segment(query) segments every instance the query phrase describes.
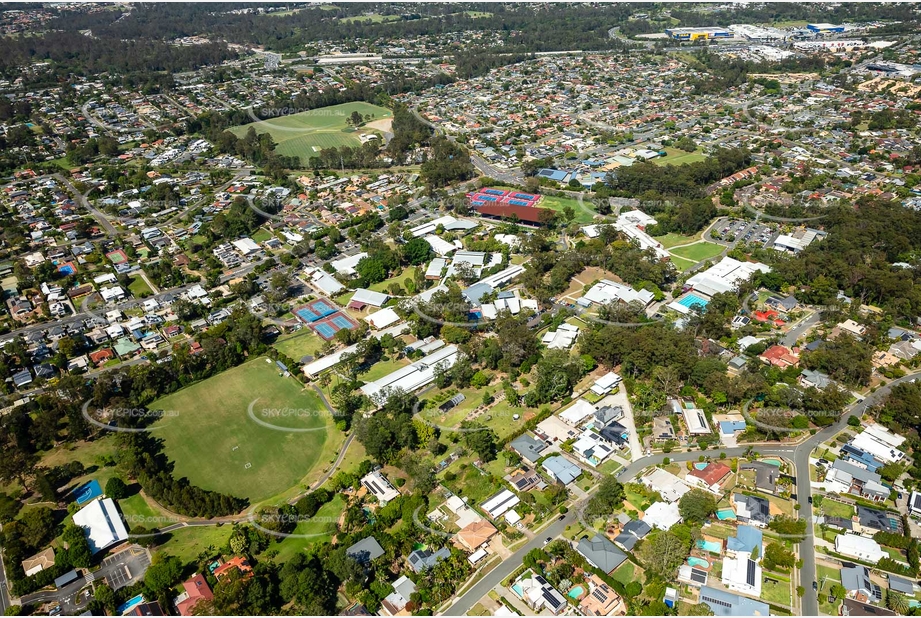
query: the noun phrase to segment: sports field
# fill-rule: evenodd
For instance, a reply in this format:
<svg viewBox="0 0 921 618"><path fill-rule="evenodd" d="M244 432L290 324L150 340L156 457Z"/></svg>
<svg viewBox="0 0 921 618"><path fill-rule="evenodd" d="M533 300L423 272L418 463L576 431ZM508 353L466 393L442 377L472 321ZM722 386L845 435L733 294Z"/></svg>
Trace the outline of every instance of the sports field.
<svg viewBox="0 0 921 618"><path fill-rule="evenodd" d="M298 484L319 463L332 421L323 404L312 390L305 390L292 377L282 378L275 364L259 358L155 401L150 408L164 410L164 416L155 426L154 434L163 440L166 455L175 462L174 477L185 477L203 488L248 498L254 503L276 495ZM281 428L275 429L258 424L250 415L250 409L255 419ZM317 431L295 431L309 428Z"/></svg>
<svg viewBox="0 0 921 618"><path fill-rule="evenodd" d="M726 248L720 245L703 241L672 249L669 252L673 255L683 258L698 261L717 256Z"/></svg>
<svg viewBox="0 0 921 618"><path fill-rule="evenodd" d="M301 157L302 164L306 164L310 157L317 155L321 149L345 146L355 147L361 144L358 135L362 133L380 133L371 128L361 127L357 130L348 124L347 120L354 110L365 116L372 115L374 121L392 117L391 110L364 102L353 102L313 110L234 127L228 130L241 138L252 126L258 134L269 133L277 144L275 151L282 155Z"/></svg>

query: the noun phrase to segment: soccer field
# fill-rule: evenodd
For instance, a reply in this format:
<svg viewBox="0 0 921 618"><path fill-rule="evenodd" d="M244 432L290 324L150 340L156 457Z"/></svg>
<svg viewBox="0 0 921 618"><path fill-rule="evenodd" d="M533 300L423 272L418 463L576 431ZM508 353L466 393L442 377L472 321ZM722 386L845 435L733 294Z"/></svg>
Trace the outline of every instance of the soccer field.
<svg viewBox="0 0 921 618"><path fill-rule="evenodd" d="M281 377L275 363L267 363L265 358L259 358L167 396L151 404L150 408L164 410L164 416L155 426L154 436L163 439L165 453L175 464L174 477L185 477L202 488L248 498L254 503L276 495L296 485L309 474L322 457L328 431L336 431L323 403L312 390L305 390L291 377ZM275 429L265 426L258 421L279 427Z"/></svg>
<svg viewBox="0 0 921 618"><path fill-rule="evenodd" d="M252 126L258 134L269 133L277 144L275 149L280 155L300 157L302 165L306 165L310 157L317 155L321 149L343 146L355 147L360 145L359 133L381 133L368 127L361 127L356 130L346 122L352 111L357 111L364 116L372 115L374 121L389 118L393 115L389 109L363 102L353 102L303 112L230 128L231 132L240 137L244 136ZM260 111L256 110L257 118Z"/></svg>

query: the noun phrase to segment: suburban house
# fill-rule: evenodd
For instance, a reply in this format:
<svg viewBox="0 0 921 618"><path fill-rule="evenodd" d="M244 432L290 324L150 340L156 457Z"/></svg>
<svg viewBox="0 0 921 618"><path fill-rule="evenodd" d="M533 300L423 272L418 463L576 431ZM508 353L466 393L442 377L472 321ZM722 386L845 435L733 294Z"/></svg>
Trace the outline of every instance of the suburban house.
<svg viewBox="0 0 921 618"><path fill-rule="evenodd" d="M645 510L642 521L650 527L662 530L667 530L678 523L682 520L677 502L668 502L660 501L651 505Z"/></svg>
<svg viewBox="0 0 921 618"><path fill-rule="evenodd" d="M390 501L397 498L400 494L379 470L375 470L361 479L361 485L367 489L369 493L375 497L381 505L385 505Z"/></svg>
<svg viewBox="0 0 921 618"><path fill-rule="evenodd" d="M542 452L547 448L547 444L543 441L529 434L525 433L513 440L509 446L524 459L534 464L540 457Z"/></svg>
<svg viewBox="0 0 921 618"><path fill-rule="evenodd" d="M241 556L235 556L235 557L217 567L213 572L214 577L219 580L236 569L246 577L252 577L252 567L246 558Z"/></svg>
<svg viewBox="0 0 921 618"><path fill-rule="evenodd" d="M872 500L879 501L887 499L890 494L889 488L882 484L882 480L880 475L841 459L836 459L826 474L825 485L826 491L845 495L852 493Z"/></svg>
<svg viewBox="0 0 921 618"><path fill-rule="evenodd" d="M606 537L596 532L595 536L590 539L586 535L581 538L576 546L576 550L593 566L609 574L624 562L627 558L626 554L617 547Z"/></svg>
<svg viewBox="0 0 921 618"><path fill-rule="evenodd" d="M627 551L632 551L638 541L646 537L652 529L649 524L641 520L631 520L622 526L621 531L614 540L615 543Z"/></svg>
<svg viewBox="0 0 921 618"><path fill-rule="evenodd" d="M442 548L434 552L428 549L424 549L416 550L410 553L407 559L411 567L415 573L420 573L428 569L433 567L442 560L449 558L451 554L449 548Z"/></svg>
<svg viewBox="0 0 921 618"><path fill-rule="evenodd" d="M875 564L881 559L888 556L888 555L875 540L865 537L853 534L838 534L835 539L835 551L840 554L873 564Z"/></svg>
<svg viewBox="0 0 921 618"><path fill-rule="evenodd" d="M459 543L466 549L470 551L476 551L498 533L497 529L489 522L485 520L479 520L468 524L457 533L456 538Z"/></svg>
<svg viewBox="0 0 921 618"><path fill-rule="evenodd" d="M369 536L359 541L346 549L346 554L354 559L361 564L366 565L375 559L385 554L383 549L375 539Z"/></svg>
<svg viewBox="0 0 921 618"><path fill-rule="evenodd" d="M700 603L706 604L715 616L725 617L730 616L767 616L771 614L770 606L766 603L719 589L705 586L701 588L699 597Z"/></svg>
<svg viewBox="0 0 921 618"><path fill-rule="evenodd" d="M693 486L701 488L716 494L721 494L723 484L729 479L732 472L728 466L722 463L716 462L712 462L702 469L698 469L695 467L689 471L686 477L686 481Z"/></svg>
<svg viewBox="0 0 921 618"><path fill-rule="evenodd" d="M213 597L213 593L203 575L196 573L193 577L182 584L184 590L182 594L175 598L174 602L180 615L185 616L192 616L195 605L202 600L211 600Z"/></svg>
<svg viewBox="0 0 921 618"><path fill-rule="evenodd" d="M736 493L732 494L732 502L736 515L737 520L743 523L749 524L761 527L766 527L771 520L770 511L770 504L767 499L760 497Z"/></svg>
<svg viewBox="0 0 921 618"><path fill-rule="evenodd" d="M866 566L858 565L841 567L840 576L841 583L846 590L848 597L863 602L879 603L882 599L882 591L880 586L872 582L870 576L870 571Z"/></svg>
<svg viewBox="0 0 921 618"><path fill-rule="evenodd" d="M582 614L586 616L621 616L626 615L626 608L622 598L594 573L588 577L589 593L580 601L579 608Z"/></svg>
<svg viewBox="0 0 921 618"><path fill-rule="evenodd" d="M568 606L565 598L545 579L539 575L535 575L529 571L526 577L522 577L512 587L512 591L518 596L536 613L546 610L555 615L559 615L565 611Z"/></svg>
<svg viewBox="0 0 921 618"><path fill-rule="evenodd" d="M27 577L54 566L55 553L53 547L48 548L22 561L21 565Z"/></svg>
<svg viewBox="0 0 921 618"><path fill-rule="evenodd" d="M552 478L563 485L567 485L573 482L583 473L581 468L564 457L558 455L547 458L543 461L542 465L545 471L552 476Z"/></svg>
<svg viewBox="0 0 921 618"><path fill-rule="evenodd" d="M407 615L406 608L410 601L412 593L416 592L416 585L407 577L403 575L391 584L394 591L382 600L381 605L381 615L390 616Z"/></svg>

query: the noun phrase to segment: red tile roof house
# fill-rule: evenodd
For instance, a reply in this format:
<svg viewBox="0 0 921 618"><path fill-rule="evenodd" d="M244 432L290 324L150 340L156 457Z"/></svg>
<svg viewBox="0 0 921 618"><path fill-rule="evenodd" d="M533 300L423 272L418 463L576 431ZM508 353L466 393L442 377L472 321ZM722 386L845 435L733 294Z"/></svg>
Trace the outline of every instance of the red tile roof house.
<svg viewBox="0 0 921 618"><path fill-rule="evenodd" d="M89 360L98 366L116 357L114 352L110 347L89 353Z"/></svg>
<svg viewBox="0 0 921 618"><path fill-rule="evenodd" d="M181 616L189 616L193 615L192 610L199 601L213 599L213 594L208 584L203 575L199 574L195 574L191 579L183 583L184 593L177 598L176 606Z"/></svg>
<svg viewBox="0 0 921 618"><path fill-rule="evenodd" d="M243 557L237 556L226 562L215 569L213 573L216 579L220 580L222 576L234 569L238 570L246 577L252 577L252 568L247 559Z"/></svg>
<svg viewBox="0 0 921 618"><path fill-rule="evenodd" d="M780 368L784 368L797 365L799 361L799 357L796 352L796 349L792 350L784 346L774 345L763 352L759 357L762 361Z"/></svg>
<svg viewBox="0 0 921 618"><path fill-rule="evenodd" d="M724 482L729 479L732 472L730 468L724 464L720 463L712 462L702 469L693 468L687 475L686 480L688 483L717 494L721 493L721 487Z"/></svg>

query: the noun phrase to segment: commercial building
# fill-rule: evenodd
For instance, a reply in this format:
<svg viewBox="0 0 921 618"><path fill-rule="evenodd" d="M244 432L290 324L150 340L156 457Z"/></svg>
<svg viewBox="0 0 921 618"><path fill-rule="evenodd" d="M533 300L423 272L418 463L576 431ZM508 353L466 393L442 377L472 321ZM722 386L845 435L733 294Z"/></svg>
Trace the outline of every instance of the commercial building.
<svg viewBox="0 0 921 618"><path fill-rule="evenodd" d="M665 30L666 35L675 40L680 41L692 41L714 39L729 39L734 38L734 33L727 29L719 27L696 27L694 28L671 28Z"/></svg>
<svg viewBox="0 0 921 618"><path fill-rule="evenodd" d="M811 32L818 34L839 33L843 33L845 30L845 26L827 23L810 23L805 27Z"/></svg>
<svg viewBox="0 0 921 618"><path fill-rule="evenodd" d="M377 380L364 384L361 388L362 392L381 405L393 391L398 390L409 393L430 383L434 380L436 371L441 367L449 369L453 366L459 356L459 349L454 345L449 345L434 351L423 358L405 367L399 369Z"/></svg>
<svg viewBox="0 0 921 618"><path fill-rule="evenodd" d="M710 296L720 293L735 291L740 283L749 280L755 272L770 272L771 268L760 262L744 262L725 256L720 262L705 271L695 274L687 280L685 286L705 295Z"/></svg>

